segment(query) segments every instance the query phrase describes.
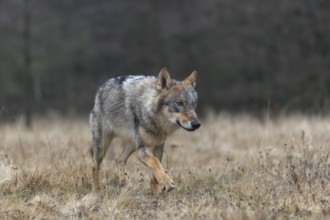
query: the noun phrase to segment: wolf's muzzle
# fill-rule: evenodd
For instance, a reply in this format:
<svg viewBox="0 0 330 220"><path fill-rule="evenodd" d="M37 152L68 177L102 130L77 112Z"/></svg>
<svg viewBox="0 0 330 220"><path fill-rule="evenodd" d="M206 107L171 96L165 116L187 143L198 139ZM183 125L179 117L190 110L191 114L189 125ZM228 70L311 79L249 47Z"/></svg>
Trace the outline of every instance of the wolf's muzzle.
<svg viewBox="0 0 330 220"><path fill-rule="evenodd" d="M201 125L201 123L197 120L193 120L195 121L191 122L191 125L194 130L198 129Z"/></svg>
<svg viewBox="0 0 330 220"><path fill-rule="evenodd" d="M188 123L190 124L189 127L186 125L182 125L178 119L176 122L176 123L181 127L188 131L193 131L197 129L201 126L201 123L197 120L193 120L195 121Z"/></svg>

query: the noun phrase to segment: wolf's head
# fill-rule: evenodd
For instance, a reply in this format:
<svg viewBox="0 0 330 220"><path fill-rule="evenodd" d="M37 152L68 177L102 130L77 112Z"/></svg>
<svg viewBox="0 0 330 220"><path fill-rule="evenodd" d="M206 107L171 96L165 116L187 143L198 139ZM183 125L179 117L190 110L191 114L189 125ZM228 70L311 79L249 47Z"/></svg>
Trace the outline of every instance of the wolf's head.
<svg viewBox="0 0 330 220"><path fill-rule="evenodd" d="M172 79L169 72L167 68L162 68L158 75L157 82L157 89L161 96L163 101L162 102L163 107L162 110L168 119L170 121L178 125L188 131L193 131L199 128L202 125L198 119L195 109L197 105L198 96L196 91L195 91L197 72L193 71L186 79L180 82Z"/></svg>

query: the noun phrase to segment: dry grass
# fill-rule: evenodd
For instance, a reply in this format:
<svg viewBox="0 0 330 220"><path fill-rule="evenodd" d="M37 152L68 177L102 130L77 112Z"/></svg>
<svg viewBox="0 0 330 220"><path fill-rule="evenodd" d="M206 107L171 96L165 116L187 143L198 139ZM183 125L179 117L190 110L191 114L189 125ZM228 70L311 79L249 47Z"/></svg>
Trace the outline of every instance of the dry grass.
<svg viewBox="0 0 330 220"><path fill-rule="evenodd" d="M148 171L134 156L129 160L128 169L130 176L130 184L124 188L120 188L113 158L120 150L120 140L115 141L112 148L102 166L102 174L103 194L94 194L91 190L91 163L88 152L90 141L87 120L59 119L55 118L41 119L36 122L32 131L25 130L19 122L0 126L0 219L48 219L71 218L96 219L113 218L125 219L129 218L174 219L204 218L211 219L284 219L289 218L326 219L330 217L330 165L329 160L330 118L298 115L282 117L272 120L258 120L246 115L231 115L223 113L204 120L203 126L198 131L191 133L180 131L170 138L167 144L163 163L175 180L177 188L169 193L156 197L150 193L149 184L150 177Z"/></svg>

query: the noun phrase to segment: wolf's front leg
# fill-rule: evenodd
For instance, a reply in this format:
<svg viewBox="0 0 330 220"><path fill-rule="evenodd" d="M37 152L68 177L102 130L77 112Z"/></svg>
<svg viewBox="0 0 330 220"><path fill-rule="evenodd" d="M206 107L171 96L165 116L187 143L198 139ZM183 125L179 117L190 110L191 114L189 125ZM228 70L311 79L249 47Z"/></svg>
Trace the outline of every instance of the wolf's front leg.
<svg viewBox="0 0 330 220"><path fill-rule="evenodd" d="M138 159L152 170L154 178L152 180L152 185L154 193L158 194L162 192L163 191L169 191L175 188L174 182L170 177L167 172L163 167L161 164L159 159L152 154L146 151L144 147L140 147L138 150Z"/></svg>
<svg viewBox="0 0 330 220"><path fill-rule="evenodd" d="M163 190L161 183L160 185L159 183L155 176L156 175L153 175L151 181L151 187L153 191L154 194L158 194L162 192ZM152 150L152 152L155 157L159 159L160 163L162 160L164 149L164 144L161 145L157 146L155 146ZM167 171L164 172L167 173Z"/></svg>
<svg viewBox="0 0 330 220"><path fill-rule="evenodd" d="M126 165L127 161L131 154L135 151L135 147L133 144L127 143L123 151L120 156L116 158L116 162L119 178L121 186L125 186L128 183L129 177L126 170Z"/></svg>

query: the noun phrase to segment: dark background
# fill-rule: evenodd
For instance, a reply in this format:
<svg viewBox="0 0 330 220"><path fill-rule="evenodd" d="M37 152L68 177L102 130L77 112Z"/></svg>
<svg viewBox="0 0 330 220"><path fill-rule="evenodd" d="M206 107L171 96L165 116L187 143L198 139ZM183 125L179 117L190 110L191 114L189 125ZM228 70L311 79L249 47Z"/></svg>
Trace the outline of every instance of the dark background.
<svg viewBox="0 0 330 220"><path fill-rule="evenodd" d="M92 108L94 96L98 86L108 78L119 75L136 74L156 75L164 65L170 69L174 78L183 79L194 70L198 71L199 112L204 113L209 109L237 112L243 111L256 112L268 109L274 112L289 112L294 111L309 112L321 114L329 112L330 82L330 0L276 0L272 1L258 0L181 0L171 1L149 0L58 0L54 1L38 0L0 0L0 117L15 115L25 115L26 123L30 124L32 115L46 113L51 110L63 115L70 114L85 115Z"/></svg>

